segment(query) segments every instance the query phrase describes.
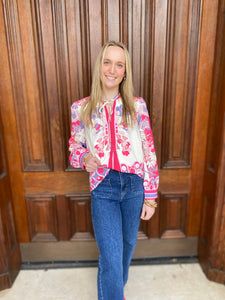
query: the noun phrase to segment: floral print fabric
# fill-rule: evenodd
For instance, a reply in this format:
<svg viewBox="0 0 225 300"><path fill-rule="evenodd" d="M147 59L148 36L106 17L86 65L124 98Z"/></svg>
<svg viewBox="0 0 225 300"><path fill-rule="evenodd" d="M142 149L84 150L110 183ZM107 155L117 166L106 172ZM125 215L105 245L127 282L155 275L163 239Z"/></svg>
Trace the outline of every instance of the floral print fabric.
<svg viewBox="0 0 225 300"><path fill-rule="evenodd" d="M80 168L84 169L83 163L83 159L85 155L90 153L98 158L102 165L94 172L90 172L90 190L95 189L108 173L111 168L123 172L136 174L144 179L145 199L153 199L157 198L157 192L159 181L157 162L155 153L153 137L150 124L149 116L145 101L141 98L134 98L135 103L136 115L137 120L133 126L128 126L122 122L122 100L119 96L115 101L111 117L113 120L109 118L104 102L96 108L92 115L93 126L86 127L80 120L80 111L84 102L88 101L88 97L73 103L71 107L71 136L69 141L70 163L74 168ZM112 155L116 155L119 163L113 164Z"/></svg>

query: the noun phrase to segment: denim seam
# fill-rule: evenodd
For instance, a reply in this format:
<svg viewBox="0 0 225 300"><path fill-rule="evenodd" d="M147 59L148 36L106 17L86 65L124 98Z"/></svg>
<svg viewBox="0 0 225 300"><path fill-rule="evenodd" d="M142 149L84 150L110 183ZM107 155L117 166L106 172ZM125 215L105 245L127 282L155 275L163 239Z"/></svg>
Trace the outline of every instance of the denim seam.
<svg viewBox="0 0 225 300"><path fill-rule="evenodd" d="M99 285L101 293L101 299L103 300L103 294L102 283L101 279L102 269L101 264L101 260L99 260L100 267L99 274Z"/></svg>
<svg viewBox="0 0 225 300"><path fill-rule="evenodd" d="M122 189L121 178L121 174L122 173L118 172L120 179L120 204L122 201Z"/></svg>

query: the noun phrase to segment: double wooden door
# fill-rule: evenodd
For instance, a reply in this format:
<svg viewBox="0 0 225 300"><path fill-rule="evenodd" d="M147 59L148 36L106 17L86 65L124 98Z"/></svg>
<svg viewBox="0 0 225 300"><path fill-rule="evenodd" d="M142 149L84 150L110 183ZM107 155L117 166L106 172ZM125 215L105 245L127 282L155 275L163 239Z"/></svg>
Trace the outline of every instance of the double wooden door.
<svg viewBox="0 0 225 300"><path fill-rule="evenodd" d="M28 257L31 250L40 247L55 249L52 253L66 242L67 247L86 249L80 257L85 258L96 258L96 252L87 251L95 244L90 212L90 197L88 179L88 174L84 171L71 168L68 161L68 141L70 133L70 106L75 101L89 95L94 61L103 43L109 40L120 40L126 44L131 55L135 93L145 99L149 110L160 171L159 208L150 222L141 222L136 257L151 256L150 246L153 240L161 246L166 239L172 246L178 243L191 248L181 248L179 255L197 254L197 238L200 227L204 165L205 160L210 101L217 19L218 1L188 0L183 1L163 0L103 0L62 0L58 1L42 0L2 0L0 9L1 41L1 109L12 195L12 201L15 213L15 224L23 255ZM165 247L163 251L151 255L173 255ZM44 254L40 254L39 259L44 260ZM65 258L62 249L61 260Z"/></svg>

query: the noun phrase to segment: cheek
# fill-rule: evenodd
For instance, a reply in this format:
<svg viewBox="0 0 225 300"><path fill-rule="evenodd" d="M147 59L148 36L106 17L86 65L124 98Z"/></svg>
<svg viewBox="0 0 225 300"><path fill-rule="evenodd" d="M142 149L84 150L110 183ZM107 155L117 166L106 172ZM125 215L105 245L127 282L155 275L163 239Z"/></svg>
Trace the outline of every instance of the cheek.
<svg viewBox="0 0 225 300"><path fill-rule="evenodd" d="M108 70L108 66L104 66L103 64L102 69L102 74L105 74Z"/></svg>
<svg viewBox="0 0 225 300"><path fill-rule="evenodd" d="M105 72L106 74L106 69L103 67L102 67L100 72L100 76L101 82L103 80L104 76Z"/></svg>
<svg viewBox="0 0 225 300"><path fill-rule="evenodd" d="M118 73L120 77L124 77L125 73L125 69L121 70L120 69Z"/></svg>

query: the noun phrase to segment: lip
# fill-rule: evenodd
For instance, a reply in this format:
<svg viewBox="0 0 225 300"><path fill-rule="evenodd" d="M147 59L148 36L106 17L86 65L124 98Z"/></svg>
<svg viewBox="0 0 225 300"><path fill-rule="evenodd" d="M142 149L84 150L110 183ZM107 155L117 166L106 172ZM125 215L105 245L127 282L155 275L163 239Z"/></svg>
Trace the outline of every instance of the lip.
<svg viewBox="0 0 225 300"><path fill-rule="evenodd" d="M107 75L105 75L105 78L111 81L115 81L117 78L118 77Z"/></svg>

